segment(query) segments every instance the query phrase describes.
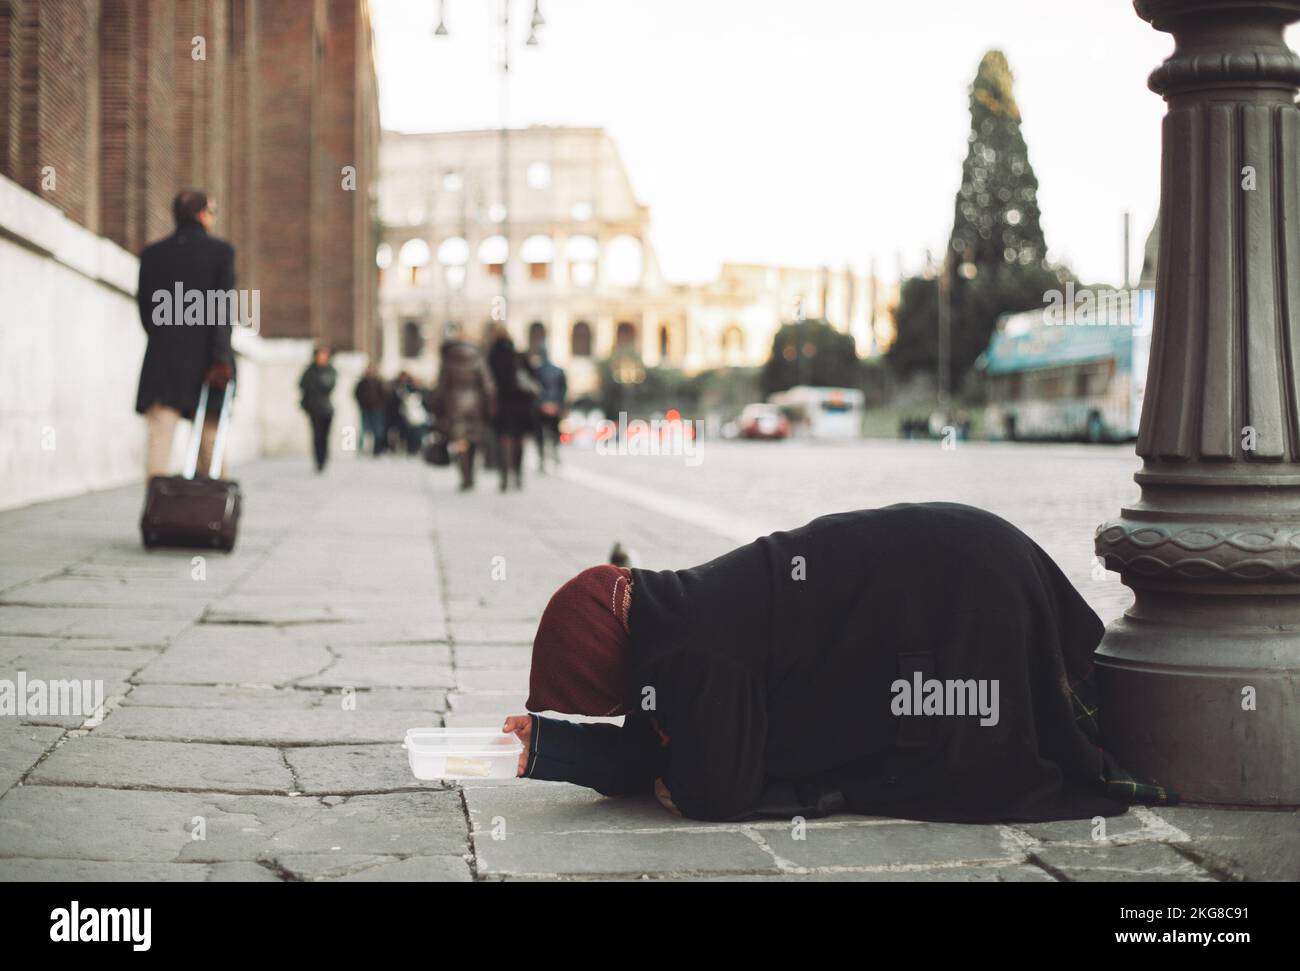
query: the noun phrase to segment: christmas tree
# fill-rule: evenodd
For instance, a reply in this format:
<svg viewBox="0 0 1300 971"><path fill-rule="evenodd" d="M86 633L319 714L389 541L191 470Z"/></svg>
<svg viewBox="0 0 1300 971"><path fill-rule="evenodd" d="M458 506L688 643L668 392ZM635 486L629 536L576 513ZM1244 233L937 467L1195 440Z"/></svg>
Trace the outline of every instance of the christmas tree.
<svg viewBox="0 0 1300 971"><path fill-rule="evenodd" d="M955 389L988 343L999 316L1042 305L1044 292L1060 285L1060 273L1048 267L1037 199L1038 183L1030 164L1008 62L1000 50L985 53L970 89L971 128L968 137L968 150L955 202L954 223L947 252L939 267L902 283L895 315L897 338L887 358L897 373L938 372L938 326L942 291L947 290L951 317L951 386Z"/></svg>

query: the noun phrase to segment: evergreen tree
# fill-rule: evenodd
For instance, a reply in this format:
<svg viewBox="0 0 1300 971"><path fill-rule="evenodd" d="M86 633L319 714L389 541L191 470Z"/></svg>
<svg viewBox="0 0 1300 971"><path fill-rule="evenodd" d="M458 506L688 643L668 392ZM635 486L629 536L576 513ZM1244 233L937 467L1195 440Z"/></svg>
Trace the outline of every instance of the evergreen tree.
<svg viewBox="0 0 1300 971"><path fill-rule="evenodd" d="M978 272L995 271L1005 266L1039 267L1044 264L1046 249L1037 201L1038 183L1028 159L1027 148L1020 128L1021 118L1012 89L1012 76L1004 53L993 49L983 56L970 91L971 130L968 136L969 150L963 166L962 183L956 198L954 224L950 241L953 259L974 263Z"/></svg>
<svg viewBox="0 0 1300 971"><path fill-rule="evenodd" d="M774 337L770 355L761 372L760 387L764 396L800 385L827 387L858 387L861 379L860 365L853 337L835 329L825 321L812 319L783 324Z"/></svg>
<svg viewBox="0 0 1300 971"><path fill-rule="evenodd" d="M983 56L970 91L971 127L961 183L955 202L954 222L946 257L937 273L903 281L895 317L897 338L887 358L897 373L937 372L939 297L943 286L950 290L951 376L953 390L989 343L998 316L1042 305L1044 291L1060 285L1059 274L1048 266L1037 198L1038 183L1030 164L1012 88L1012 77L1005 55L993 49Z"/></svg>

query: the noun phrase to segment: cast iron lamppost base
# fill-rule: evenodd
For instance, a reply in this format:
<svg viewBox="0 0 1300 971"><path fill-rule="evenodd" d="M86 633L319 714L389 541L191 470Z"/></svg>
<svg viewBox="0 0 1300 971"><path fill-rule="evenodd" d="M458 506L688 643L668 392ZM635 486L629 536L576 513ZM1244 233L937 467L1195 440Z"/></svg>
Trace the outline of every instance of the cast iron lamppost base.
<svg viewBox="0 0 1300 971"><path fill-rule="evenodd" d="M1294 101L1300 81L1300 58L1284 43L1284 27L1300 18L1300 0L1135 0L1138 15L1174 37L1177 49L1150 77L1149 86L1165 98L1159 255L1152 353L1137 449L1145 464L1136 477L1142 498L1096 531L1096 551L1135 593L1135 604L1106 633L1097 653L1105 744L1130 772L1176 788L1191 801L1261 805L1300 805L1300 111Z"/></svg>

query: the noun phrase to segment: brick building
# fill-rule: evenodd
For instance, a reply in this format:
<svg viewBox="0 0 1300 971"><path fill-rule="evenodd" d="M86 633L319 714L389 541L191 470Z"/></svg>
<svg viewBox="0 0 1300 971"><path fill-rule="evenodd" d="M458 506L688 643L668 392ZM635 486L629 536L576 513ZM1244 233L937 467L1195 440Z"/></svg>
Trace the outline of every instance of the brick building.
<svg viewBox="0 0 1300 971"><path fill-rule="evenodd" d="M339 349L373 350L377 347L374 192L377 176L379 120L368 0L0 0L0 173L62 210L67 217L134 253L171 230L170 200L180 186L203 187L218 204L218 232L236 245L238 287L260 290L262 335L320 339Z"/></svg>

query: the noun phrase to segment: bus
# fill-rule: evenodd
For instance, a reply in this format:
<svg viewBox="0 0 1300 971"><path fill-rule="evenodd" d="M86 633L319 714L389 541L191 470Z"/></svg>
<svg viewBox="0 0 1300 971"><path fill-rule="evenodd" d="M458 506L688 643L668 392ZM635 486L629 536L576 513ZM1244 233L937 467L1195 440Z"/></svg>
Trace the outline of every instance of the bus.
<svg viewBox="0 0 1300 971"><path fill-rule="evenodd" d="M1057 309L1040 309L1002 317L988 348L976 362L987 377L988 402L984 418L991 437L1009 440L1070 440L1094 443L1129 441L1137 437L1149 358L1155 291L1145 289L1113 292L1122 299L1107 300L1083 322Z"/></svg>
<svg viewBox="0 0 1300 971"><path fill-rule="evenodd" d="M859 389L805 386L796 386L787 390L770 395L767 402L780 408L790 421L794 435L816 438L848 438L861 436L866 397Z"/></svg>

